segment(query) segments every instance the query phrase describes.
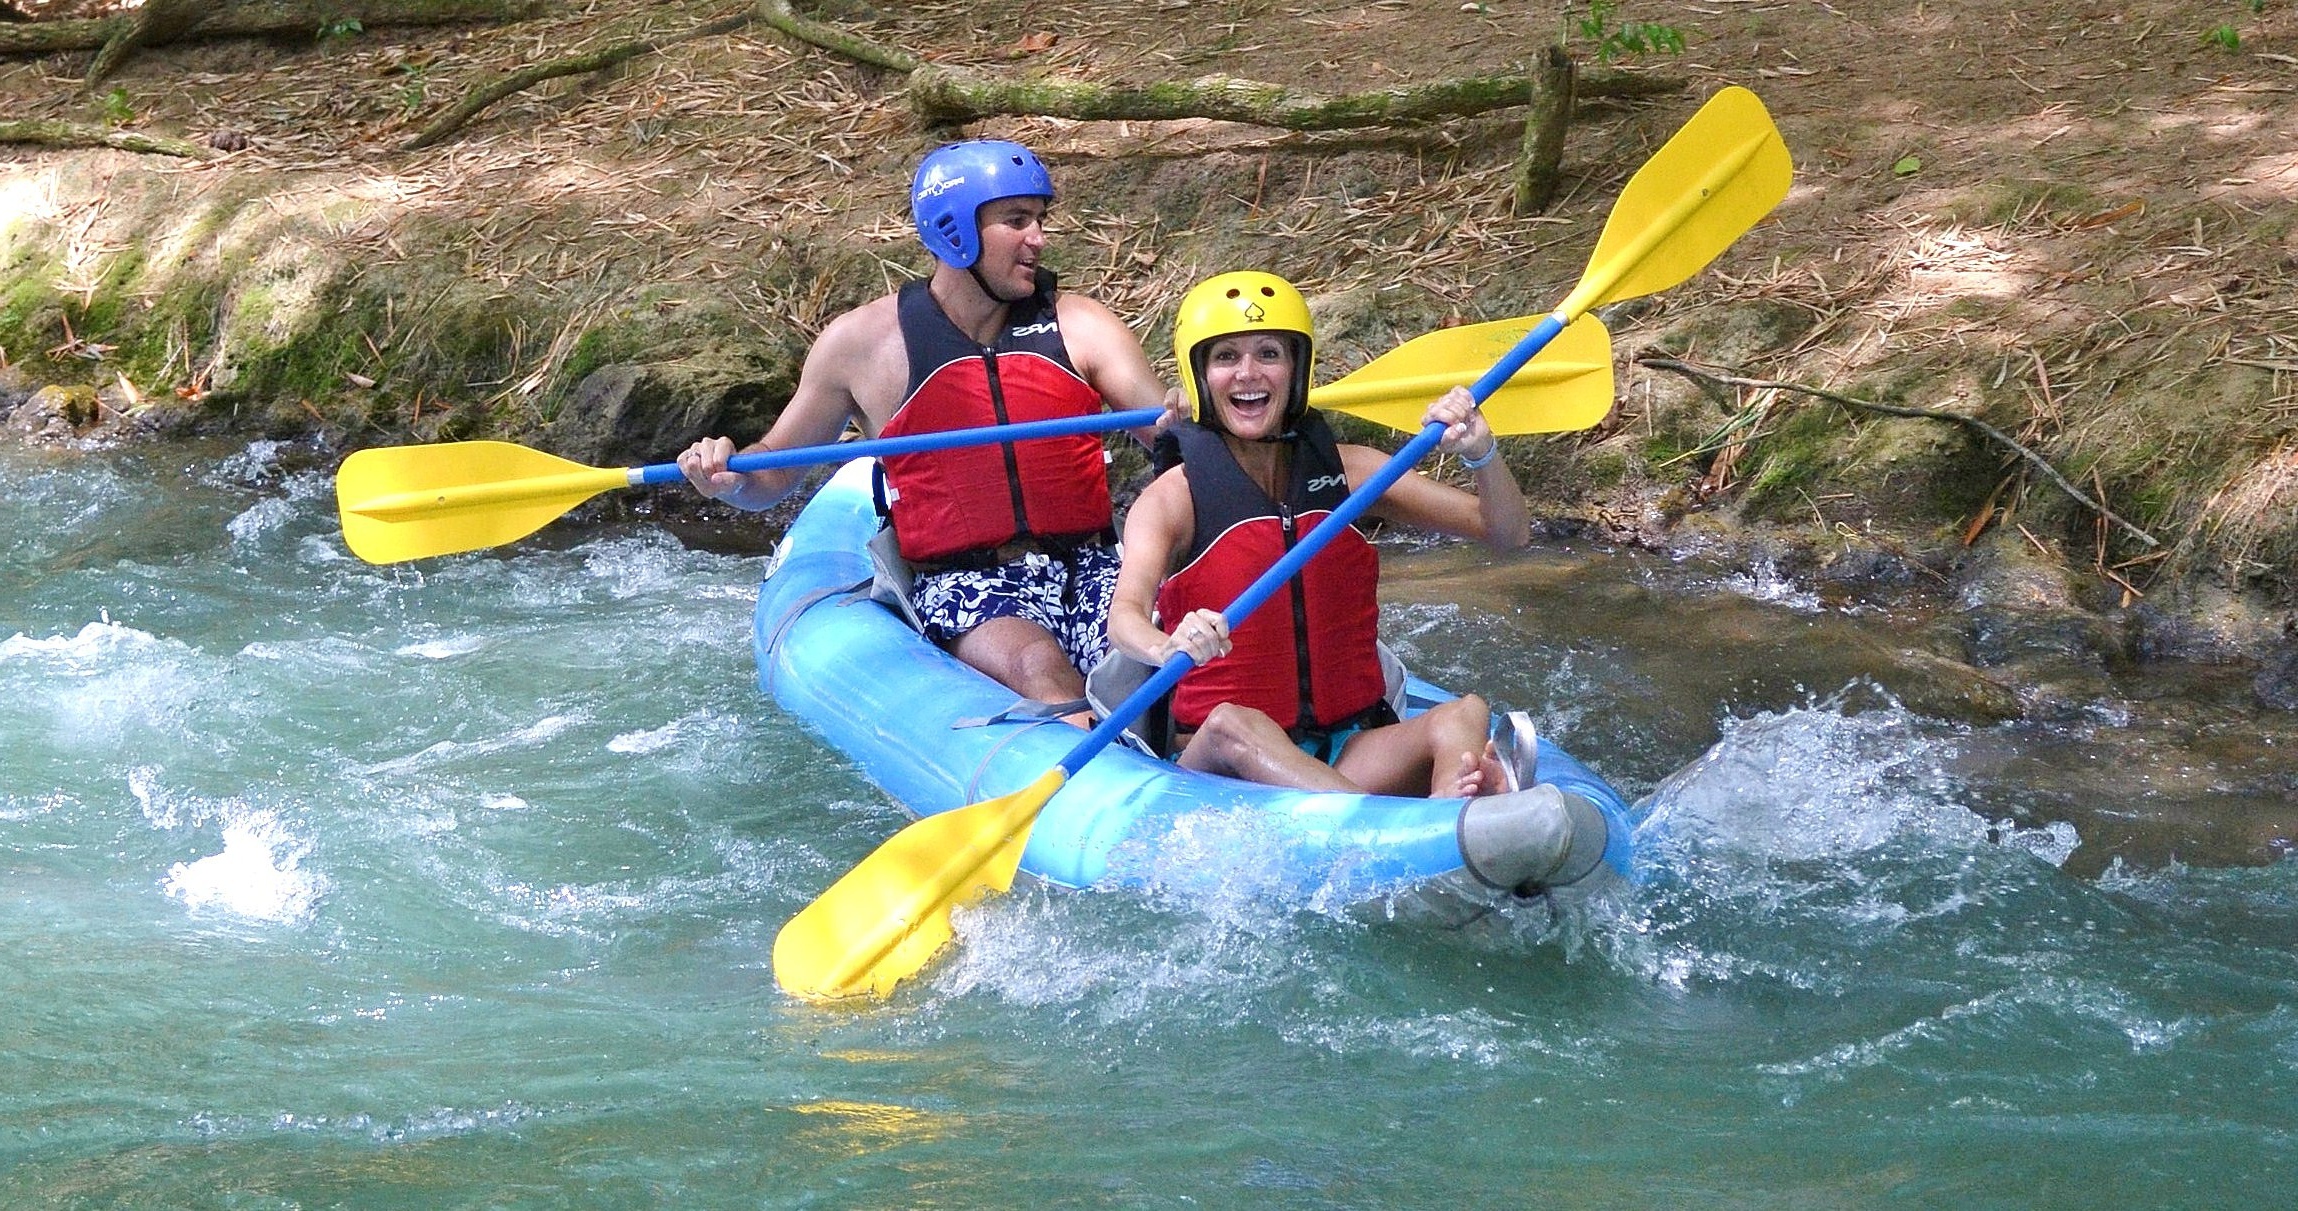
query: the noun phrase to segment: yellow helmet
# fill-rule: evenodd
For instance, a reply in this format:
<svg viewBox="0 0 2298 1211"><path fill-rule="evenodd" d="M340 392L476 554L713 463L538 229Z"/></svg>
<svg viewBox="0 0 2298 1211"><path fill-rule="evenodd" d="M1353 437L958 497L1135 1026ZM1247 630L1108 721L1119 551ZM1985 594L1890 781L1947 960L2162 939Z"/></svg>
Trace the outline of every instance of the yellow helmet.
<svg viewBox="0 0 2298 1211"><path fill-rule="evenodd" d="M1306 410L1313 348L1313 327L1305 299L1293 285L1276 275L1255 271L1234 271L1210 277L1189 291L1180 305L1174 331L1176 364L1191 421L1216 427L1207 404L1204 380L1209 343L1221 337L1250 332L1277 332L1297 338L1291 389L1284 418L1288 431Z"/></svg>

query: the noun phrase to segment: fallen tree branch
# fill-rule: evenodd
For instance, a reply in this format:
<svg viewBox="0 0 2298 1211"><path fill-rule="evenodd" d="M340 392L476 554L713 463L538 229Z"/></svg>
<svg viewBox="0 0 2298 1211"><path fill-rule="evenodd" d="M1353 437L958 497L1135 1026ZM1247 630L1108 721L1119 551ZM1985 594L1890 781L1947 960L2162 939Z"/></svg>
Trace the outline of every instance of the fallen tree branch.
<svg viewBox="0 0 2298 1211"><path fill-rule="evenodd" d="M845 56L858 62L906 75L918 71L924 61L898 48L888 47L823 23L797 15L786 0L758 0L757 15L760 22L795 39Z"/></svg>
<svg viewBox="0 0 2298 1211"><path fill-rule="evenodd" d="M542 0L238 0L202 17L190 32L202 39L300 34L314 37L322 27L352 19L366 27L497 22L522 19L543 10ZM41 54L102 48L129 31L138 18L121 16L103 19L0 23L0 55Z"/></svg>
<svg viewBox="0 0 2298 1211"><path fill-rule="evenodd" d="M1515 208L1521 214L1543 211L1556 190L1565 133L1578 98L1630 99L1680 92L1687 86L1683 80L1615 72L1582 77L1560 47L1548 47L1530 73L1443 80L1402 88L1336 96L1297 92L1272 84L1223 76L1129 87L1082 81L994 76L966 68L927 64L912 54L795 14L787 0L758 0L759 21L791 38L872 66L909 76L904 91L913 111L927 125L957 125L991 116L1039 116L1098 121L1209 118L1302 131L1413 123L1522 105L1530 107L1516 181Z"/></svg>
<svg viewBox="0 0 2298 1211"><path fill-rule="evenodd" d="M679 43L738 30L750 24L756 13L744 11L665 37L624 42L579 55L527 66L475 89L417 134L401 143L402 150L418 150L438 143L496 102L545 80L596 72Z"/></svg>
<svg viewBox="0 0 2298 1211"><path fill-rule="evenodd" d="M106 147L129 152L167 155L204 160L214 154L212 149L176 139L147 135L106 127L51 120L0 120L0 143L15 143L64 148Z"/></svg>
<svg viewBox="0 0 2298 1211"><path fill-rule="evenodd" d="M188 33L213 13L207 0L147 0L98 52L84 77L83 88L91 88L111 75L142 47L168 44Z"/></svg>
<svg viewBox="0 0 2298 1211"><path fill-rule="evenodd" d="M1423 122L1443 117L1472 115L1506 107L1535 104L1553 83L1545 73L1463 77L1391 89L1333 96L1295 91L1277 85L1224 76L1130 87L1071 80L997 78L960 68L926 64L911 74L906 93L914 111L928 123L958 124L986 117L1027 115L1086 120L1157 120L1207 118L1304 131ZM1640 96L1682 90L1684 83L1615 73L1581 78L1576 85L1578 98ZM1562 119L1564 107L1551 107Z"/></svg>
<svg viewBox="0 0 2298 1211"><path fill-rule="evenodd" d="M1816 397L1850 408L1894 416L1943 421L1961 425L2010 450L2077 502L2125 531L2149 548L2159 548L2160 541L2077 488L2038 454L1999 429L1976 418L1947 411L1871 402L1821 389L1788 382L1752 379L1701 368L1674 358L1655 356L1640 356L1634 359L1637 364L1682 375L1702 384L1793 392Z"/></svg>

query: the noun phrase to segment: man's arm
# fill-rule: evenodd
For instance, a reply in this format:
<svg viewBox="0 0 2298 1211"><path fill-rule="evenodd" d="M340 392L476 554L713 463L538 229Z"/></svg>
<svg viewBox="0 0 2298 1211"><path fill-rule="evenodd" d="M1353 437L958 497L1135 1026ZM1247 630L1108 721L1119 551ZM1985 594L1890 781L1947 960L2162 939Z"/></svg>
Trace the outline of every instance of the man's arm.
<svg viewBox="0 0 2298 1211"><path fill-rule="evenodd" d="M1058 317L1072 362L1112 410L1163 409L1170 413L1177 407L1178 393L1169 395L1165 382L1155 373L1135 333L1104 304L1066 291L1058 297ZM1152 447L1163 421L1159 425L1128 430L1145 448Z"/></svg>
<svg viewBox="0 0 2298 1211"><path fill-rule="evenodd" d="M866 435L873 436L876 427L859 404L854 388L874 363L879 326L872 315L873 304L838 317L823 332L805 358L794 394L765 435L737 451L730 440L720 437L701 440L679 457L679 465L691 484L704 495L747 511L766 510L783 499L800 483L808 468L782 467L746 472L727 471L726 464L735 454L826 445L839 439L850 420L861 419Z"/></svg>

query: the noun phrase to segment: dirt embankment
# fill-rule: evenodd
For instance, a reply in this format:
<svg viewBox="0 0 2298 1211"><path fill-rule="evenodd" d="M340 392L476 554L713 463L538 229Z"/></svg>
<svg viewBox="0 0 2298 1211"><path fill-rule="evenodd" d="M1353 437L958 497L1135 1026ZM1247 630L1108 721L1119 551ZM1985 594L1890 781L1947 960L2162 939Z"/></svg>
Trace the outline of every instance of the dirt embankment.
<svg viewBox="0 0 2298 1211"><path fill-rule="evenodd" d="M2262 698L2298 707L2281 644L2298 580L2298 14L2290 3L1830 2L1623 3L1592 33L1587 5L1226 0L870 6L844 0L798 9L943 65L1128 84L1220 74L1334 94L1517 70L1562 33L1583 60L1632 19L1680 31L1684 52L1635 54L1616 65L1684 85L1652 101L1584 104L1566 145L1564 197L1543 215L1510 211L1523 111L1318 134L1209 121L1107 122L993 118L965 130L1023 138L1053 162L1063 193L1055 256L1068 282L1115 305L1161 354L1173 300L1204 274L1249 265L1286 273L1315 299L1325 379L1436 325L1546 312L1576 280L1625 177L1717 86L1742 83L1763 96L1799 163L1795 193L1706 274L1609 315L1622 365L1619 406L1593 431L1510 441L1509 455L1556 528L1651 544L1760 543L1790 570L1871 593L1948 589L2017 624L1974 627L1973 661L2004 663L2036 651L2098 664L2154 655L2260 660ZM0 59L0 110L23 117L119 127L211 148L209 158L0 145L0 398L14 431L36 439L196 428L314 437L320 451L486 435L537 443L588 462L654 462L703 431L755 435L786 396L806 344L827 318L919 271L902 197L910 165L938 139L902 101L902 76L751 25L517 92L436 147L400 148L455 100L522 64L698 27L741 6L678 1L641 6L570 2L511 25L332 27L313 40L202 39L144 51L96 91L79 89L86 52ZM1979 420L2058 470L2059 485L1970 425L1852 407L1800 389ZM1642 356L1666 356L1755 387L1651 369Z"/></svg>

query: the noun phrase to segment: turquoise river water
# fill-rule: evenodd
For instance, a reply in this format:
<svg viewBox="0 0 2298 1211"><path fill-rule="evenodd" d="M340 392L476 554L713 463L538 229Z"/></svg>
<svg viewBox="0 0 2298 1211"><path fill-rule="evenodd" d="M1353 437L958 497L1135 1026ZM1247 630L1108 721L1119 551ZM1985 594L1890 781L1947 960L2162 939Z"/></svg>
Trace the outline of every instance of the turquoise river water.
<svg viewBox="0 0 2298 1211"><path fill-rule="evenodd" d="M1749 637L1896 626L1736 581L1677 599L1712 620L1628 642L1602 624L1653 570L1614 556L1545 552L1501 563L1447 549L1390 552L1389 631L1430 678L1539 712L1547 731L1645 805L1657 872L1643 887L1556 916L1544 905L1447 926L1378 906L1277 901L1214 854L1128 892L1017 891L961 918L961 944L884 1006L822 1010L779 995L767 959L778 926L904 821L899 809L757 693L747 639L760 558L691 550L660 529L619 527L401 567L367 567L341 547L329 478L256 446L0 456L0 1203L8 1207L1837 1207L2289 1206L2298 1122L2298 862L2066 869L2080 826L2013 810L2101 781L2066 734L1928 719L1852 678L1826 684L1825 640L1792 641L1730 676L1674 677L1722 608ZM1753 706L1742 689L1786 675L1801 689Z"/></svg>

